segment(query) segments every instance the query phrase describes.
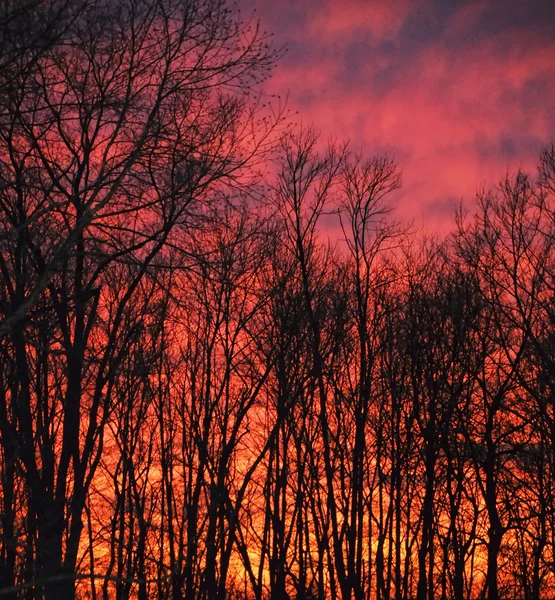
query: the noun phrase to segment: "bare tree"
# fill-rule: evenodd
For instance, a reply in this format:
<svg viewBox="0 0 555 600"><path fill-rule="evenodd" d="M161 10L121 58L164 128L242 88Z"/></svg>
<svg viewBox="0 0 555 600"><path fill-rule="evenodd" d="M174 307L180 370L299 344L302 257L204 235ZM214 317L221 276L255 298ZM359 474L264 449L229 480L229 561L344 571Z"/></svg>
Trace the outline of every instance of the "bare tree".
<svg viewBox="0 0 555 600"><path fill-rule="evenodd" d="M193 220L196 205L210 196L218 182L237 181L246 162L268 141L269 129L255 127L251 118L257 106L240 94L264 77L276 56L256 27L238 24L223 2L208 0L116 3L99 0L73 10L63 33L40 47L40 53L32 61L33 45L23 47L23 57L33 63L32 68L19 69L2 91L0 171L2 314L0 333L16 374L7 394L3 395L4 437L17 454L8 460L16 463L26 488L25 508L36 534L28 549L36 583L46 582L47 597L72 597L86 496L102 453L104 428L112 412L115 378L141 328L130 310L149 270L177 230Z"/></svg>

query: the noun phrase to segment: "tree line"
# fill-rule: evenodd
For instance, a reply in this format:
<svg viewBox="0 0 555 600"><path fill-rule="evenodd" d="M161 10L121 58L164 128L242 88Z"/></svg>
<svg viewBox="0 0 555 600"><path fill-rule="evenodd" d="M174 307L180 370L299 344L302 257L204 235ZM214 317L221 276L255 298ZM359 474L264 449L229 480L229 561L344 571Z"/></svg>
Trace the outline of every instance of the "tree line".
<svg viewBox="0 0 555 600"><path fill-rule="evenodd" d="M0 594L5 598L182 599L396 599L551 598L555 593L555 149L549 146L540 155L536 175L518 171L478 196L472 214L457 213L453 233L438 241L413 233L396 217L392 205L402 177L397 163L384 155L367 158L336 142L325 145L310 128L293 125L282 108L267 101L260 87L280 57L269 35L221 0L3 0L0 13ZM330 220L339 233L329 240Z"/></svg>

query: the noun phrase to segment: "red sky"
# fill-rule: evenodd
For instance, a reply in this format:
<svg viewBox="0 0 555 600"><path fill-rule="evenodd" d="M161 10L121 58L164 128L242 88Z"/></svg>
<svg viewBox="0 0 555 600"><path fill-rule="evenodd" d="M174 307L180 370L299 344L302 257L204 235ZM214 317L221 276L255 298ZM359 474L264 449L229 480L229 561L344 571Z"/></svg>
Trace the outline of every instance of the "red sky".
<svg viewBox="0 0 555 600"><path fill-rule="evenodd" d="M540 148L555 139L555 0L241 0L245 10L255 8L263 26L274 33L276 44L288 48L267 88L271 92L289 95L289 107L298 110L303 123L313 123L322 134L350 140L352 147L370 154L386 152L397 159L403 171L403 189L399 197L398 215L435 230L451 224L454 207L463 198L469 206L479 186L495 184L507 169L521 167L533 170Z"/></svg>

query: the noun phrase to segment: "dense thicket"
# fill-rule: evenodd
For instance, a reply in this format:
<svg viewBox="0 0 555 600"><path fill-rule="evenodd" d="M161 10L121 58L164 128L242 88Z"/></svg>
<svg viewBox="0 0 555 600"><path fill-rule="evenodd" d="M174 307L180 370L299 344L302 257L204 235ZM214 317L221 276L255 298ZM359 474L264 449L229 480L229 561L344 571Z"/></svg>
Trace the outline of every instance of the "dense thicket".
<svg viewBox="0 0 555 600"><path fill-rule="evenodd" d="M455 232L439 243L408 232L392 216L391 194L401 185L398 165L383 156L366 160L342 147L324 147L310 130L295 127L280 135L281 117L263 106L256 88L277 59L264 34L216 0L5 0L0 17L0 595L11 598L312 599L551 598L555 593L555 150L542 152L537 176L518 172L478 198L473 216L458 215ZM337 233L333 245L326 235L333 217Z"/></svg>

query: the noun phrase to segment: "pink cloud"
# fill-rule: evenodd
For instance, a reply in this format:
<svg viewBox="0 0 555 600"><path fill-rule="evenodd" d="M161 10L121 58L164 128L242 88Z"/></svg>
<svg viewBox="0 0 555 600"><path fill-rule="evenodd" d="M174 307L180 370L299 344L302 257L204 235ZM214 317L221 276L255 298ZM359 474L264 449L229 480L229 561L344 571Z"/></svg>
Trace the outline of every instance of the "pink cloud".
<svg viewBox="0 0 555 600"><path fill-rule="evenodd" d="M498 52L494 42L485 42L461 53L438 44L415 57L407 70L394 79L390 88L378 93L374 89L371 81L380 67L369 63L360 78L360 86L346 94L335 80L342 67L338 62L322 64L317 61L282 72L276 83L280 90L287 86L291 91L291 105L299 107L304 120L312 121L325 134L350 138L354 147L362 146L370 153L387 149L396 153L402 163L405 185L400 209L407 217L417 217L429 204L440 200L474 196L477 187L484 183L495 183L508 167L533 166L534 156L528 155L526 149L517 152L519 164L510 164L499 148L505 138L523 136L548 142L553 132L548 130L552 108L550 100L555 97L555 59L555 44L549 47L534 47L524 44L504 55ZM539 78L546 80L544 105L527 106L525 87Z"/></svg>
<svg viewBox="0 0 555 600"><path fill-rule="evenodd" d="M391 40L397 35L409 14L425 4L419 0L397 0L393 2L386 0L328 0L322 4L322 8L310 22L309 33L316 37L324 36L338 38L363 32L370 34L376 41Z"/></svg>
<svg viewBox="0 0 555 600"><path fill-rule="evenodd" d="M526 30L503 29L494 34L478 35L479 25L492 5L486 0L463 3L439 26L430 0L390 2L385 1L329 0L323 5L306 4L305 30L299 33L302 53L284 63L270 82L270 91L283 95L289 89L291 108L298 109L303 122L312 122L323 135L350 139L354 150L361 148L369 154L386 152L395 155L403 171L404 186L400 196L399 215L419 221L423 215L430 228L451 228L453 203L462 197L470 204L477 189L485 185L495 185L508 169L523 168L533 170L539 148L555 136L555 114L552 107L555 94L555 43ZM436 28L434 36L399 48L399 41L379 48L373 41L393 41L413 16L415 9ZM372 37L356 55L356 67L350 63L349 44L365 33Z"/></svg>

